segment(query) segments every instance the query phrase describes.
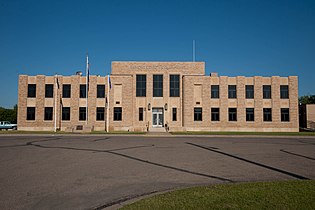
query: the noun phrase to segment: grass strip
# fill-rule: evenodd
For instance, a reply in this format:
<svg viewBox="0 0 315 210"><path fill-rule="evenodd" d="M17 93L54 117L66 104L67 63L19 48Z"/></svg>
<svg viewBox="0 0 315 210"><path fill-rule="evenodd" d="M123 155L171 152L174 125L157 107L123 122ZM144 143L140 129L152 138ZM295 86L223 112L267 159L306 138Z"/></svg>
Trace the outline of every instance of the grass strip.
<svg viewBox="0 0 315 210"><path fill-rule="evenodd" d="M290 181L268 182L248 183L226 184L214 185L184 189L165 193L141 200L132 204L127 205L122 208L123 210L142 209L159 209L163 210L172 209L315 209L315 180L308 180L306 181Z"/></svg>
<svg viewBox="0 0 315 210"><path fill-rule="evenodd" d="M185 132L171 132L172 135L262 135L279 136L315 136L315 132L221 132L203 131L187 131Z"/></svg>

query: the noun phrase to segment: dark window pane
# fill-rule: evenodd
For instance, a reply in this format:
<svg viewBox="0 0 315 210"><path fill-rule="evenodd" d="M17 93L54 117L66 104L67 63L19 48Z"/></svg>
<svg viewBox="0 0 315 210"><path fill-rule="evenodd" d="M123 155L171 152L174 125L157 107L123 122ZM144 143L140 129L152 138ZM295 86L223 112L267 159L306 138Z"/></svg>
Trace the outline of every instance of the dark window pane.
<svg viewBox="0 0 315 210"><path fill-rule="evenodd" d="M35 120L35 107L27 107L27 120Z"/></svg>
<svg viewBox="0 0 315 210"><path fill-rule="evenodd" d="M288 85L281 85L280 88L280 98L283 99L288 99L289 97L289 92Z"/></svg>
<svg viewBox="0 0 315 210"><path fill-rule="evenodd" d="M211 98L219 98L219 85L211 85Z"/></svg>
<svg viewBox="0 0 315 210"><path fill-rule="evenodd" d="M153 97L163 97L163 75L153 75Z"/></svg>
<svg viewBox="0 0 315 210"><path fill-rule="evenodd" d="M104 121L105 117L104 118L105 108L103 107L97 107L96 114L96 120L99 121Z"/></svg>
<svg viewBox="0 0 315 210"><path fill-rule="evenodd" d="M177 108L172 108L172 121L177 121Z"/></svg>
<svg viewBox="0 0 315 210"><path fill-rule="evenodd" d="M266 99L271 99L271 86L269 85L263 85L263 98Z"/></svg>
<svg viewBox="0 0 315 210"><path fill-rule="evenodd" d="M52 120L53 118L53 107L45 107L44 121L45 120Z"/></svg>
<svg viewBox="0 0 315 210"><path fill-rule="evenodd" d="M202 121L202 108L194 108L194 121Z"/></svg>
<svg viewBox="0 0 315 210"><path fill-rule="evenodd" d="M246 98L249 99L253 99L254 97L254 86L252 85L248 85L244 86L246 87Z"/></svg>
<svg viewBox="0 0 315 210"><path fill-rule="evenodd" d="M63 95L62 93L63 98L71 98L71 85L69 84L64 84L63 87Z"/></svg>
<svg viewBox="0 0 315 210"><path fill-rule="evenodd" d="M263 120L266 121L272 121L272 109L270 108L263 108Z"/></svg>
<svg viewBox="0 0 315 210"><path fill-rule="evenodd" d="M254 121L255 120L254 117L254 108L246 108L246 121Z"/></svg>
<svg viewBox="0 0 315 210"><path fill-rule="evenodd" d="M62 110L62 120L69 121L70 119L70 107L63 107Z"/></svg>
<svg viewBox="0 0 315 210"><path fill-rule="evenodd" d="M53 89L54 85L52 84L46 84L45 87L45 97L48 98L52 98L53 96Z"/></svg>
<svg viewBox="0 0 315 210"><path fill-rule="evenodd" d="M80 84L80 98L86 98L86 85L84 84Z"/></svg>
<svg viewBox="0 0 315 210"><path fill-rule="evenodd" d="M79 120L81 121L85 121L86 119L86 107L79 107Z"/></svg>
<svg viewBox="0 0 315 210"><path fill-rule="evenodd" d="M211 108L211 121L220 121L220 109L218 108Z"/></svg>
<svg viewBox="0 0 315 210"><path fill-rule="evenodd" d="M281 121L285 122L289 122L290 121L289 108L281 108Z"/></svg>
<svg viewBox="0 0 315 210"><path fill-rule="evenodd" d="M28 97L33 98L37 97L36 96L36 84L28 84Z"/></svg>
<svg viewBox="0 0 315 210"><path fill-rule="evenodd" d="M170 75L170 97L179 97L180 95L180 75Z"/></svg>
<svg viewBox="0 0 315 210"><path fill-rule="evenodd" d="M122 119L122 108L120 107L114 107L114 121L121 121Z"/></svg>
<svg viewBox="0 0 315 210"><path fill-rule="evenodd" d="M237 109L235 108L229 108L229 121L237 121Z"/></svg>
<svg viewBox="0 0 315 210"><path fill-rule="evenodd" d="M105 85L97 85L97 98L105 98Z"/></svg>
<svg viewBox="0 0 315 210"><path fill-rule="evenodd" d="M237 98L236 85L228 85L228 98Z"/></svg>
<svg viewBox="0 0 315 210"><path fill-rule="evenodd" d="M146 75L136 75L136 96L139 97L146 97Z"/></svg>
<svg viewBox="0 0 315 210"><path fill-rule="evenodd" d="M143 121L143 114L144 116L143 108L139 108L139 121Z"/></svg>

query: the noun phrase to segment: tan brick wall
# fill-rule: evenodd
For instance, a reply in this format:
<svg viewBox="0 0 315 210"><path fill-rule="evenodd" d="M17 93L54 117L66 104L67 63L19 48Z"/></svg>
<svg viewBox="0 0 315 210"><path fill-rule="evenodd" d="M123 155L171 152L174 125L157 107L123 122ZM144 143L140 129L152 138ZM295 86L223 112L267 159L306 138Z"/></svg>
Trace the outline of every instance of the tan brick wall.
<svg viewBox="0 0 315 210"><path fill-rule="evenodd" d="M205 76L205 62L113 62L111 79L112 87L109 92L109 130L144 131L152 129L152 108L163 108L164 118L164 124L168 124L171 131L180 130L234 131L298 131L298 80L297 76L283 77L276 76L270 77L249 77ZM107 96L108 77L90 76L90 85L88 95L88 121L79 121L79 107L85 107L86 99L79 97L80 84L86 84L86 77L77 75L71 76L58 76L61 89L55 89L53 98L45 98L45 84L55 84L56 76L33 76L19 75L18 106L18 130L54 130L54 121L44 121L44 107L53 107L57 115L57 128L63 130L70 130L79 125L93 126L95 130L106 130L106 108L105 112L104 121L96 121L96 107L106 107L106 98L97 98L97 84L104 84L106 87L105 92ZM171 74L180 74L180 97L169 97L169 83ZM136 97L136 74L147 74L146 97ZM155 74L163 74L163 97L153 97L153 78ZM61 121L61 104L65 107L71 107L71 121ZM36 121L26 121L26 107L36 106ZM37 84L36 98L27 98L28 84ZM63 84L71 84L71 98L61 98ZM228 85L237 85L237 99L228 99ZM245 99L245 85L254 85L254 99ZM272 85L272 99L263 99L263 85ZM280 99L280 85L289 85L289 99ZM211 121L211 107L220 108L220 122ZM246 122L246 108L255 108L255 122ZM272 122L263 122L263 108L272 108ZM290 122L281 122L281 108L290 108ZM237 121L231 123L228 119L228 108L237 108ZM194 121L194 107L202 107L203 120L199 122ZM219 85L220 99L211 99L211 85ZM122 107L122 121L113 121L114 107ZM172 108L177 108L177 121L172 121ZM144 108L143 121L139 121L139 107ZM150 110L147 108L150 103Z"/></svg>

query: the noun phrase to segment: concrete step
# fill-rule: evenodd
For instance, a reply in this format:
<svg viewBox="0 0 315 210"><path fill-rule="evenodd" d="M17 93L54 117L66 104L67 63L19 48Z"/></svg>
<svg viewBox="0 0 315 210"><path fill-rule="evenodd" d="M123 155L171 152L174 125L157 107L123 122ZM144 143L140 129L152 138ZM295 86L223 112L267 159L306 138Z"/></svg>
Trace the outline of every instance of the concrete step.
<svg viewBox="0 0 315 210"><path fill-rule="evenodd" d="M149 132L164 132L165 134L166 130L165 127L151 127L150 129L149 127Z"/></svg>

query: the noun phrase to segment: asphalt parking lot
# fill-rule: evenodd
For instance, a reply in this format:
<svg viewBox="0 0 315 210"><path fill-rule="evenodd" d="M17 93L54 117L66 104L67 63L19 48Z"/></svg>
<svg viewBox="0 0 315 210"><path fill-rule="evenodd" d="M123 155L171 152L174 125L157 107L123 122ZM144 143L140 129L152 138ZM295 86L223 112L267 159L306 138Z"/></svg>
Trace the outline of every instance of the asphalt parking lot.
<svg viewBox="0 0 315 210"><path fill-rule="evenodd" d="M198 137L188 136L175 137L133 136L117 136L95 135L90 136L76 135L55 136L51 135L24 135L10 136L4 135L0 137L0 209L101 209L107 207L117 207L121 202L152 193L190 186L220 183L225 183L301 179L315 179L315 137L234 137L230 136L212 137L202 136Z"/></svg>

